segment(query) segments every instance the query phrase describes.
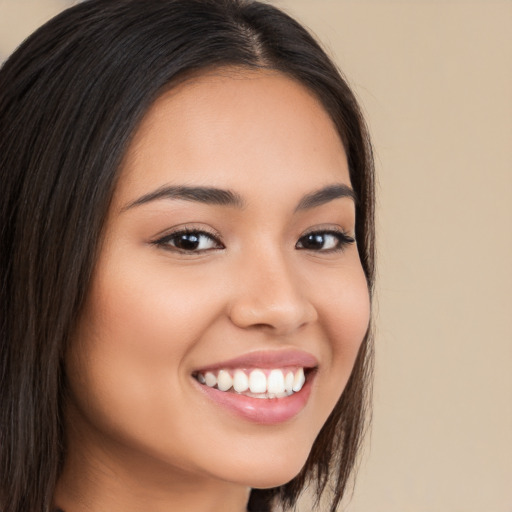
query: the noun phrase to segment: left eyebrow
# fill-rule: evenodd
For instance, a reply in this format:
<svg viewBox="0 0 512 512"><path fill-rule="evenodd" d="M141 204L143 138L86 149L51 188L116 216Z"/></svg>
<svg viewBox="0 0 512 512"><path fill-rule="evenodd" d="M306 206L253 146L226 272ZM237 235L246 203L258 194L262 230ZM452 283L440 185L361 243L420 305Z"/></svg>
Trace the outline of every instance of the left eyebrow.
<svg viewBox="0 0 512 512"><path fill-rule="evenodd" d="M333 184L311 193L304 196L296 207L295 211L305 210L323 205L333 200L347 197L351 199L356 203L357 202L356 195L353 189L347 185L343 184Z"/></svg>

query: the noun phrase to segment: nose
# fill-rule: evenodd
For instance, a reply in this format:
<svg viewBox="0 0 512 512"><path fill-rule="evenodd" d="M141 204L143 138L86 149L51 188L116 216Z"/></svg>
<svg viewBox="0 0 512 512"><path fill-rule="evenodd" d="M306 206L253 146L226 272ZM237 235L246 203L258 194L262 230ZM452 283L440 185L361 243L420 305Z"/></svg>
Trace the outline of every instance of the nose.
<svg viewBox="0 0 512 512"><path fill-rule="evenodd" d="M236 279L234 297L232 301L229 314L232 322L238 327L246 329L250 328L266 330L275 335L286 335L318 319L317 311L307 293L307 283L303 283L303 278L287 264L284 257L279 255L263 255L253 254L249 261L239 267L234 275Z"/></svg>

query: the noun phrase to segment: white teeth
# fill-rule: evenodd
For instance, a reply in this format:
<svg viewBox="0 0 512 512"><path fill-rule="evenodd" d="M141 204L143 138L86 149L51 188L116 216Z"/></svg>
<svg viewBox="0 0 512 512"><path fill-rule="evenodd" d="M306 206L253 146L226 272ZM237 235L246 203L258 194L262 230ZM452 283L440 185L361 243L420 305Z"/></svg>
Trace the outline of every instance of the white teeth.
<svg viewBox="0 0 512 512"><path fill-rule="evenodd" d="M267 392L270 393L279 394L284 393L285 389L284 377L282 371L277 369L271 371L268 377L267 388Z"/></svg>
<svg viewBox="0 0 512 512"><path fill-rule="evenodd" d="M214 387L217 383L217 379L215 375L213 373L209 372L207 372L204 377L205 377L205 381L206 385L210 387Z"/></svg>
<svg viewBox="0 0 512 512"><path fill-rule="evenodd" d="M265 393L267 390L267 380L265 374L260 370L253 370L249 377L249 388L252 393Z"/></svg>
<svg viewBox="0 0 512 512"><path fill-rule="evenodd" d="M217 387L218 390L225 392L233 390L234 392L257 398L283 398L301 390L306 380L305 373L303 368L299 368L294 372L290 370L286 372L280 369L266 370L268 377L263 369L254 369L248 375L246 370L238 369L233 373L225 369L218 370L217 375L211 371L204 373L199 373L195 376L199 382L210 387Z"/></svg>
<svg viewBox="0 0 512 512"><path fill-rule="evenodd" d="M288 394L289 393L293 392L294 374L294 373L290 371L286 374L285 381L285 390Z"/></svg>
<svg viewBox="0 0 512 512"><path fill-rule="evenodd" d="M305 382L305 376L303 368L299 368L299 370L295 373L293 385L293 388L292 388L294 392L297 392L301 390Z"/></svg>
<svg viewBox="0 0 512 512"><path fill-rule="evenodd" d="M248 388L249 390L249 380L247 376L243 371L239 370L237 370L234 375L233 382L233 387L236 392L241 393L247 391Z"/></svg>
<svg viewBox="0 0 512 512"><path fill-rule="evenodd" d="M233 383L233 379L230 374L226 371L224 370L220 370L218 374L217 381L217 385L219 390L223 391L227 391L228 390L232 387Z"/></svg>

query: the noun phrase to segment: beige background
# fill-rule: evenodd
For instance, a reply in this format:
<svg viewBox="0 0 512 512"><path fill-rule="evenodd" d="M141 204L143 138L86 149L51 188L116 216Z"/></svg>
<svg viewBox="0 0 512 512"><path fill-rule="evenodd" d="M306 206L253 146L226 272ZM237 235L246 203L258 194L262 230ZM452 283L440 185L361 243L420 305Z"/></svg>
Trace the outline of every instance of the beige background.
<svg viewBox="0 0 512 512"><path fill-rule="evenodd" d="M366 110L374 139L379 179L379 269L375 406L373 432L360 468L356 489L346 509L351 512L512 512L512 1L482 0L283 0L275 2L297 16L319 36L347 75ZM0 55L6 57L26 35L65 5L64 0L0 0Z"/></svg>

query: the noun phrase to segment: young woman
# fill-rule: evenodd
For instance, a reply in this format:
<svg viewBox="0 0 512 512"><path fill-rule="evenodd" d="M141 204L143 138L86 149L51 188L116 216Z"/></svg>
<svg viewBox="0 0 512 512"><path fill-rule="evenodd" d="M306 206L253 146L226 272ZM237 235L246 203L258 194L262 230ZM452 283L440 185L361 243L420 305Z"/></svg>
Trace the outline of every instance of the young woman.
<svg viewBox="0 0 512 512"><path fill-rule="evenodd" d="M369 371L371 366L370 301L374 272L373 175L370 142L355 98L329 58L301 26L271 5L239 0L89 0L63 12L32 35L4 65L0 73L0 270L1 274L0 433L0 512L201 511L269 511L294 504L306 485L319 496L332 484L331 511L340 502L354 464L364 428Z"/></svg>

